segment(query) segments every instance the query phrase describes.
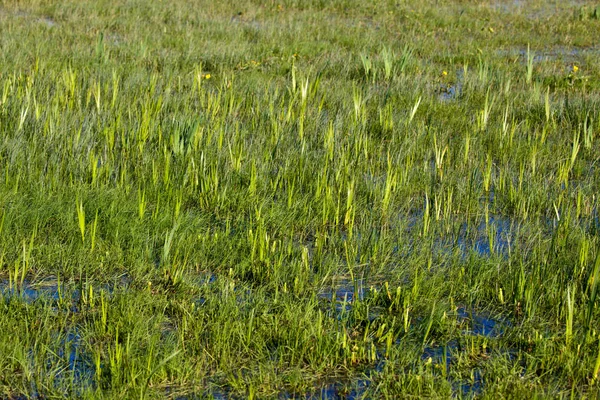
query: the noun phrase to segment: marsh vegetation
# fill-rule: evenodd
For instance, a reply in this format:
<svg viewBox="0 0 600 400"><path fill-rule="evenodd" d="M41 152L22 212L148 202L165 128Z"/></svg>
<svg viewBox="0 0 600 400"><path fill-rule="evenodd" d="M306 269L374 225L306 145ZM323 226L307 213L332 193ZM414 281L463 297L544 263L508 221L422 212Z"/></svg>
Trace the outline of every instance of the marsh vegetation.
<svg viewBox="0 0 600 400"><path fill-rule="evenodd" d="M599 389L600 347L598 283L600 279L599 161L600 103L600 8L592 2L517 1L513 2L306 0L213 2L53 1L2 1L0 15L0 398L37 398L465 398L596 397Z"/></svg>

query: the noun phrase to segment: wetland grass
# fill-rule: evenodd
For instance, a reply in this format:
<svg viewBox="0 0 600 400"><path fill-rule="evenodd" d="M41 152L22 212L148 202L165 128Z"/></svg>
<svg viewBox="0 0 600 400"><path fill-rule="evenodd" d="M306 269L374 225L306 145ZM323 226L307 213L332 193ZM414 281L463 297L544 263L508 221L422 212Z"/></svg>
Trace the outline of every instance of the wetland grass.
<svg viewBox="0 0 600 400"><path fill-rule="evenodd" d="M477 2L296 1L176 2L76 2L10 1L0 4L0 398L466 398L597 397L599 392L600 346L598 283L600 279L599 196L600 56L593 32L600 32L597 3L520 1L506 5Z"/></svg>

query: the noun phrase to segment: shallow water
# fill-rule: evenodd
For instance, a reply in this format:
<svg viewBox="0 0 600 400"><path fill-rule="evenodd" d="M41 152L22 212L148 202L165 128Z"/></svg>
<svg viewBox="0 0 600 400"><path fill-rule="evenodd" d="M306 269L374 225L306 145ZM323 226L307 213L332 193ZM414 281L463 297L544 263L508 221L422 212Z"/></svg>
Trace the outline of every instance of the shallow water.
<svg viewBox="0 0 600 400"><path fill-rule="evenodd" d="M484 313L480 313L466 308L457 308L457 322L461 325L468 325L463 333L467 335L476 335L491 338L497 338L503 335L504 332L502 327L506 322L493 319L488 316ZM457 340L451 340L445 345L426 346L421 357L424 361L439 365L445 365L445 370L449 372L458 354L462 351ZM468 397L480 394L484 388L484 382L481 370L474 367L471 371L471 381L450 379L453 390L453 397L459 396Z"/></svg>
<svg viewBox="0 0 600 400"><path fill-rule="evenodd" d="M365 281L364 279L357 279L355 283L347 279L342 279L332 285L332 286L319 293L319 297L330 300L333 300L340 303L351 304L355 301L359 301L364 299L365 293L364 287Z"/></svg>
<svg viewBox="0 0 600 400"><path fill-rule="evenodd" d="M467 307L459 307L454 314L458 325L463 335L468 336L474 335L494 339L501 337L508 322L490 317L487 313ZM318 296L335 302L336 318L342 318L353 308L353 299L365 299L364 282L360 281L358 285L358 295L354 285L346 280L340 282L338 286L323 292ZM362 395L372 383L370 377L360 380L360 385L355 387L342 383L330 383L315 391L308 394L306 398L313 399L319 398L344 399L362 398ZM421 356L423 362L430 362L436 365L444 365L447 372L451 370L458 354L466 350L459 348L458 339L454 339L443 345L434 345L425 347ZM474 368L471 372L471 379L463 380L451 379L453 395L457 397L469 397L479 395L484 390L484 380L480 369ZM382 354L378 354L378 363L368 368L366 373L382 370L387 360ZM377 311L373 310L373 316L377 315ZM397 345L400 345L400 341L396 341Z"/></svg>
<svg viewBox="0 0 600 400"><path fill-rule="evenodd" d="M458 320L461 325L466 324L469 328L463 332L466 334L478 335L492 338L496 338L502 335L504 332L502 328L502 323L487 316L464 308L459 308L457 311Z"/></svg>
<svg viewBox="0 0 600 400"><path fill-rule="evenodd" d="M452 353L458 351L458 346L457 341L453 340L444 346L429 346L425 347L422 354L421 359L425 361L432 360L430 361L436 364L444 364L445 360L446 370L449 370L451 363L453 359Z"/></svg>
<svg viewBox="0 0 600 400"><path fill-rule="evenodd" d="M463 225L464 229L463 234L458 237L458 245L463 252L467 252L471 249L480 255L485 256L489 256L493 254L501 254L507 257L516 236L515 231L518 227L510 218L499 216L490 216L487 225L484 220L476 227L476 235L474 239L466 236L466 224ZM490 233L492 236L492 241L490 241Z"/></svg>
<svg viewBox="0 0 600 400"><path fill-rule="evenodd" d="M457 383L453 383L453 390L456 396L460 392L463 397L468 397L480 394L483 390L484 386L483 378L480 370L475 368L472 372L472 382L464 382L464 381L459 384Z"/></svg>
<svg viewBox="0 0 600 400"><path fill-rule="evenodd" d="M571 63L578 61L583 61L584 58L590 55L597 55L600 51L600 49L596 47L583 48L558 46L553 48L539 50L533 49L529 49L529 54L534 64L553 61L561 61ZM507 49L501 49L496 51L495 54L501 57L507 57L513 59L517 59L521 64L526 64L528 59L528 51L526 48L509 48Z"/></svg>
<svg viewBox="0 0 600 400"><path fill-rule="evenodd" d="M365 398L364 397L365 392L371 383L371 381L366 379L358 379L350 384L336 383L332 383L324 386L312 392L305 394L307 395L303 397L308 400L325 399L336 400L341 399L352 400Z"/></svg>
<svg viewBox="0 0 600 400"><path fill-rule="evenodd" d="M438 99L444 102L446 102L458 100L461 95L462 95L464 82L464 69L459 69L456 74L456 81L452 85L444 86L440 87L440 92L438 96Z"/></svg>
<svg viewBox="0 0 600 400"><path fill-rule="evenodd" d="M32 302L43 297L59 301L64 294L64 289L55 281L42 282L34 284L26 280L22 285L16 286L7 281L0 282L0 294L4 299L20 298L27 302Z"/></svg>
<svg viewBox="0 0 600 400"><path fill-rule="evenodd" d="M72 311L77 312L76 303L81 300L81 284L70 282L67 283L59 282L55 279L49 279L40 281L34 283L28 280L19 285L12 284L8 281L0 281L0 297L8 300L13 299L21 299L26 302L30 303L43 298L58 302L66 301L72 304ZM128 275L123 275L113 282L104 284L97 289L94 287L96 293L103 291L112 294L119 289L127 289L131 283L131 279ZM87 290L85 282L82 287Z"/></svg>
<svg viewBox="0 0 600 400"><path fill-rule="evenodd" d="M94 387L94 382L95 372L92 367L91 362L91 357L86 352L83 347L82 339L77 330L70 330L61 341L61 348L58 353L59 357L68 359L68 368L64 374L64 379L69 379L69 376L73 376L74 386L79 388L86 387Z"/></svg>

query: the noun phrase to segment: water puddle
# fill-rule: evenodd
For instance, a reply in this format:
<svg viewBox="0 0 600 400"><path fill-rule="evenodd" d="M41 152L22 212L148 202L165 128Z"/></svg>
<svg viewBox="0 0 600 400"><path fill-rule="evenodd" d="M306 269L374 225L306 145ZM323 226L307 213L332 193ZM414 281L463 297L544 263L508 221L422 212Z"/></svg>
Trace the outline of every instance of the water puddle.
<svg viewBox="0 0 600 400"><path fill-rule="evenodd" d="M76 330L71 330L60 340L60 348L57 354L59 358L67 360L67 369L57 377L59 380L72 380L74 387L81 389L91 388L94 386L95 372L92 366L92 361L90 356L85 352L81 337Z"/></svg>
<svg viewBox="0 0 600 400"><path fill-rule="evenodd" d="M39 18L38 21L46 26L46 27L51 28L57 26L58 24L56 21L51 18L47 17L41 17L43 18Z"/></svg>
<svg viewBox="0 0 600 400"><path fill-rule="evenodd" d="M46 298L58 301L64 296L64 288L55 281L43 281L34 284L26 280L21 284L12 284L7 281L0 282L0 297L7 299L20 298L27 302L32 302L40 298Z"/></svg>
<svg viewBox="0 0 600 400"><path fill-rule="evenodd" d="M453 392L457 394L460 392L462 395L462 397L472 397L478 395L482 393L484 384L482 374L479 369L474 369L471 374L471 378L469 382L464 381L459 384L453 384Z"/></svg>
<svg viewBox="0 0 600 400"><path fill-rule="evenodd" d="M440 88L440 93L438 97L441 101L446 101L444 102L450 101L457 100L460 95L462 91L462 85L458 84L456 84Z"/></svg>
<svg viewBox="0 0 600 400"><path fill-rule="evenodd" d="M441 85L439 89L438 99L443 102L455 101L459 99L463 92L464 76L464 69L459 69L456 74L456 79L454 83L445 85Z"/></svg>
<svg viewBox="0 0 600 400"><path fill-rule="evenodd" d="M409 237L407 243L394 249L395 254L400 257L407 257L425 246L429 246L427 250L437 257L450 258L458 252L462 259L466 259L469 255L474 254L481 257L501 256L505 258L509 257L516 244L520 227L518 223L507 217L499 216L490 216L487 223L484 221L472 224L462 223L453 232L436 234L429 245L425 244L419 237ZM407 235L416 236L422 228L418 223L408 228Z"/></svg>
<svg viewBox="0 0 600 400"><path fill-rule="evenodd" d="M488 257L500 255L507 258L516 244L521 228L521 224L513 218L499 214L491 214L485 219L482 215L474 221L441 218L437 221L434 214L430 210L428 240L424 241L422 237L425 221L424 209L417 209L401 216L403 227L402 232L405 236L405 243L403 247L398 246L394 249L395 255L402 257L408 257L413 253L425 247L433 254L440 257L451 257L457 250L464 259L473 252L482 257ZM495 201L493 191L480 200L484 204L491 204Z"/></svg>
<svg viewBox="0 0 600 400"><path fill-rule="evenodd" d="M514 0L510 1L502 1L496 2L498 1L491 2L487 5L492 9L500 11L507 13L512 13L521 11L524 8L525 2L524 0Z"/></svg>
<svg viewBox="0 0 600 400"><path fill-rule="evenodd" d="M406 257L426 245L426 250L437 257L450 258L458 252L463 260L473 253L481 257L501 256L505 258L510 256L519 236L520 224L509 217L498 215L492 215L486 221L474 222L439 222L443 224L449 224L449 229L444 228L438 233L434 232L429 240L424 242L418 235L423 228L419 221L408 228L406 232L409 237L402 254L399 247L395 249L397 256Z"/></svg>
<svg viewBox="0 0 600 400"><path fill-rule="evenodd" d="M57 26L60 24L55 20L48 16L37 16L31 13L24 11L15 11L7 10L0 6L0 17L15 17L20 19L24 19L28 21L33 21L43 25L48 28L52 28Z"/></svg>
<svg viewBox="0 0 600 400"><path fill-rule="evenodd" d="M364 279L358 279L354 282L347 279L343 279L332 283L331 287L322 290L318 295L319 298L330 302L330 306L339 320L347 313L351 311L352 306L356 301L360 301L365 298Z"/></svg>
<svg viewBox="0 0 600 400"><path fill-rule="evenodd" d="M501 216L490 216L487 223L484 221L478 224L473 235L469 235L467 231L468 225L464 224L458 237L457 244L463 254L467 255L470 250L474 251L481 256L490 256L494 254L500 254L504 256L508 256L515 240L517 225L509 218Z"/></svg>
<svg viewBox="0 0 600 400"><path fill-rule="evenodd" d="M307 393L303 398L309 400L325 399L334 400L343 399L348 400L363 399L366 391L372 382L366 379L360 379L347 384L338 382L328 384L317 389L317 390Z"/></svg>
<svg viewBox="0 0 600 400"><path fill-rule="evenodd" d="M483 336L491 338L496 338L501 336L504 332L502 327L502 323L482 314L474 312L465 308L458 308L457 313L458 322L461 326L466 324L467 328L462 332L468 335L474 335Z"/></svg>
<svg viewBox="0 0 600 400"><path fill-rule="evenodd" d="M467 349L462 347L455 338L443 345L428 346L424 348L421 358L426 364L430 364L443 371L448 378L453 388L453 397L461 396L468 397L479 395L484 390L484 382L481 369L475 366L470 370L470 377L467 379L450 378L450 371L457 362L458 358L461 354L466 354ZM462 333L467 336L474 335L492 339L501 337L504 333L503 326L506 326L507 322L491 318L484 313L480 313L466 308L458 308L456 314L457 322L463 329Z"/></svg>
<svg viewBox="0 0 600 400"><path fill-rule="evenodd" d="M461 350L456 340L448 342L445 346L433 346L425 348L421 357L422 361L427 365L431 365L445 375L450 383L452 388L453 397L471 397L481 394L484 388L484 383L482 373L480 368L474 367L470 372L470 378L461 379L452 377L450 373L453 366L457 361L457 357Z"/></svg>
<svg viewBox="0 0 600 400"><path fill-rule="evenodd" d="M105 292L106 294L111 295L120 290L127 290L131 284L132 279L126 274L119 277L112 282L103 284L99 287L90 287L89 283L71 282L59 282L56 278L51 278L33 282L25 279L22 283L12 283L9 281L0 281L0 298L6 301L19 300L28 303L32 303L39 300L47 300L51 302L54 308L66 306L72 312L76 313L80 311L80 307L85 305L87 301L86 294Z"/></svg>
<svg viewBox="0 0 600 400"><path fill-rule="evenodd" d="M456 353L458 350L458 344L454 339L444 346L431 346L425 347L422 354L421 359L427 363L432 363L436 365L445 365L446 371L449 369L453 360L453 353Z"/></svg>
<svg viewBox="0 0 600 400"><path fill-rule="evenodd" d="M509 58L518 61L523 64L527 64L529 57L534 64L556 61L561 61L571 63L581 61L586 57L592 55L597 55L600 51L597 47L582 48L558 46L548 49L538 50L530 49L529 51L525 48L517 48L501 49L496 51L497 56Z"/></svg>
<svg viewBox="0 0 600 400"><path fill-rule="evenodd" d="M29 351L29 370L40 370L40 365L35 365L37 361L43 363L42 369L49 375L53 376L52 388L37 385L35 380L31 380L30 391L26 394L13 393L7 398L12 399L46 399L46 391L61 392L63 398L78 398L85 397L85 393L95 389L95 372L92 366L92 360L90 354L86 352L80 336L76 329L72 329L54 335L56 346L50 345L45 359L36 361L33 355L33 349Z"/></svg>
<svg viewBox="0 0 600 400"><path fill-rule="evenodd" d="M425 365L430 365L434 370L445 375L452 387L453 397L465 397L469 398L481 395L484 389L485 382L481 364L476 364L466 368L460 365L470 356L471 348L459 338L448 341L443 345L431 345L424 348L420 358ZM364 370L351 377L344 377L327 379L315 388L305 393L297 393L284 391L280 393L277 398L282 399L359 399L368 398L372 390L376 390L377 374L382 373L388 361L384 354L378 350L376 362L365 366ZM463 339L475 336L491 339L500 338L504 333L504 328L508 322L492 318L487 314L468 307L459 307L452 313ZM359 280L356 285L346 279L339 279L339 284L321 292L318 296L323 299L334 302L336 312L344 312L352 307L353 303L359 300L369 301L369 292L365 293L363 280ZM235 397L224 388L216 387L202 394L202 398L222 399ZM484 346L480 351L487 358L489 350ZM198 398L196 396L185 395L177 398L184 399ZM402 342L398 339L395 346L402 346Z"/></svg>
<svg viewBox="0 0 600 400"><path fill-rule="evenodd" d="M557 2L542 2L537 4L526 0L514 0L510 1L495 1L488 3L482 3L482 7L490 8L492 10L505 14L510 14L514 16L520 15L530 20L545 20L556 15L568 13L567 15L572 15L574 8L585 6L585 1L579 0L573 0Z"/></svg>
<svg viewBox="0 0 600 400"><path fill-rule="evenodd" d="M364 279L358 279L354 282L347 279L343 279L337 282L334 282L330 288L326 289L319 293L319 297L327 299L350 304L354 301L364 299L365 292L364 287Z"/></svg>

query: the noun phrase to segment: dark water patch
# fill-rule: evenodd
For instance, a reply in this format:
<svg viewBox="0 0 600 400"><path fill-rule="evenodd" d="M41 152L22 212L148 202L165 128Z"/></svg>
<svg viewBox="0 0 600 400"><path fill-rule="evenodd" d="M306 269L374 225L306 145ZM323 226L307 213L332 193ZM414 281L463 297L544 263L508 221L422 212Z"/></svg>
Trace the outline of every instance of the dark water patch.
<svg viewBox="0 0 600 400"><path fill-rule="evenodd" d="M516 238L516 233L519 225L509 218L497 215L499 216L490 216L487 222L483 221L476 226L473 233L469 232L469 225L465 223L461 227L461 231L458 236L456 242L462 253L466 255L472 250L481 256L489 256L493 254L500 254L504 256L508 256Z"/></svg>
<svg viewBox="0 0 600 400"><path fill-rule="evenodd" d="M435 228L429 227L434 232L424 241L419 234L422 227L417 223L408 229L408 237L402 246L398 245L394 249L393 254L402 258L410 257L420 250L425 249L435 257L446 259L451 259L457 252L463 260L473 253L481 257L501 256L505 258L509 257L517 241L520 225L510 218L501 216L490 216L487 222L471 223L464 222L449 232L436 233Z"/></svg>
<svg viewBox="0 0 600 400"><path fill-rule="evenodd" d="M116 290L122 290L126 291L130 289L130 288L133 283L133 278L127 274L123 274L115 278L113 281L112 281L103 285L102 289L106 290L109 294L113 294Z"/></svg>
<svg viewBox="0 0 600 400"><path fill-rule="evenodd" d="M499 214L491 214L486 218L468 222L453 218L447 219L442 216L437 220L432 210L434 205L429 205L430 210L428 219L424 211L427 207L426 203L424 208L415 210L403 216L402 231L406 236L404 245L394 247L394 255L402 257L409 257L421 248L427 248L433 255L441 257L451 257L457 249L464 258L472 252L485 257L496 255L509 256L516 242L522 225L514 218ZM480 200L485 204L493 204L495 193L491 191ZM427 226L427 231L424 238L423 232Z"/></svg>
<svg viewBox="0 0 600 400"><path fill-rule="evenodd" d="M244 397L240 396L237 396L230 390L210 383L206 385L209 387L201 393L190 393L190 389L174 386L167 386L164 393L166 398L178 400L187 400L206 399L219 400L240 399Z"/></svg>
<svg viewBox="0 0 600 400"><path fill-rule="evenodd" d="M425 347L421 358L427 365L431 365L442 372L452 386L452 397L469 398L480 394L484 388L484 383L482 373L480 369L475 367L470 370L470 379L464 379L453 377L451 373L452 365L456 363L458 354L462 351L456 340L452 340L443 346L433 346Z"/></svg>
<svg viewBox="0 0 600 400"><path fill-rule="evenodd" d="M343 279L336 284L319 292L318 297L326 301L328 301L332 310L339 320L341 318L347 313L351 311L353 304L365 299L364 279L357 279L354 281Z"/></svg>
<svg viewBox="0 0 600 400"><path fill-rule="evenodd" d="M457 397L459 392L463 398L468 398L476 396L482 393L484 385L482 374L480 369L473 369L471 372L471 379L468 381L461 381L460 383L454 382L452 383L453 389L454 397Z"/></svg>
<svg viewBox="0 0 600 400"><path fill-rule="evenodd" d="M507 322L500 322L485 315L466 308L458 308L457 313L458 322L461 326L466 324L467 328L464 333L468 335L476 335L494 338L500 337L504 333L503 326Z"/></svg>
<svg viewBox="0 0 600 400"><path fill-rule="evenodd" d="M458 339L453 339L442 345L434 345L425 347L420 358L427 365L432 365L447 378L452 387L453 397L473 397L481 394L484 388L484 381L481 365L473 365L467 368L468 377L463 378L464 374L459 377L451 373L455 367L464 372L460 367L462 355L472 359L468 352L468 346L464 346ZM456 312L457 322L462 329L462 334L466 336L474 335L494 339L501 337L508 322L492 318L484 313L472 309L458 308ZM514 351L507 349L500 352L506 353L511 360L515 360ZM483 352L489 357L489 349L484 348Z"/></svg>
<svg viewBox="0 0 600 400"><path fill-rule="evenodd" d="M92 365L92 358L86 351L80 335L76 330L69 330L60 342L60 347L58 353L59 357L67 360L67 369L58 376L59 379L63 379L72 380L74 388L78 388L80 392L82 389L93 388L95 380L95 371Z"/></svg>
<svg viewBox="0 0 600 400"><path fill-rule="evenodd" d="M217 282L217 276L212 273L208 272L207 272L200 275L199 278L198 284L202 286L204 286L212 284L216 282Z"/></svg>
<svg viewBox="0 0 600 400"><path fill-rule="evenodd" d="M590 55L597 55L600 51L600 49L593 47L583 48L558 46L550 49L538 50L522 48L513 48L497 50L496 54L501 57L506 57L512 59L518 59L521 63L526 64L530 58L533 63L539 63L555 61L574 62L579 61Z"/></svg>
<svg viewBox="0 0 600 400"><path fill-rule="evenodd" d="M580 216L579 223L592 235L596 235L600 234L600 214L598 210L598 207L594 207L591 211L591 215L589 217L585 216Z"/></svg>
<svg viewBox="0 0 600 400"><path fill-rule="evenodd" d="M365 393L372 382L370 379L359 379L350 383L336 382L327 384L315 390L308 393L303 398L309 400L325 399L336 400L340 399L351 400L360 399L364 398ZM294 397L282 397L285 398L296 398Z"/></svg>
<svg viewBox="0 0 600 400"><path fill-rule="evenodd" d="M82 307L86 307L90 303L98 299L101 293L112 295L118 290L129 291L132 280L128 275L123 275L111 282L99 285L93 285L88 282L63 282L57 279L49 279L33 282L25 279L22 283L16 283L8 281L4 281L0 282L0 298L6 301L23 301L27 303L33 303L37 301L49 301L54 310L67 308L74 313L80 312Z"/></svg>
<svg viewBox="0 0 600 400"><path fill-rule="evenodd" d="M453 353L458 351L458 345L457 341L453 340L442 346L429 346L425 347L421 356L421 359L428 363L433 363L437 365L445 366L446 370L449 370L451 363L453 360Z"/></svg>
<svg viewBox="0 0 600 400"><path fill-rule="evenodd" d="M457 83L457 84L446 86L444 86L440 88L440 92L438 96L439 100L446 102L448 101L452 101L458 99L462 90L462 86Z"/></svg>
<svg viewBox="0 0 600 400"><path fill-rule="evenodd" d="M204 288L217 283L218 277L210 272L205 272L200 275L194 283L194 285L200 288ZM200 297L195 303L200 306L206 303L206 297ZM236 290L236 288L233 289Z"/></svg>
<svg viewBox="0 0 600 400"><path fill-rule="evenodd" d="M442 345L434 345L425 347L422 352L421 359L427 365L432 365L438 370L446 376L452 387L453 397L471 397L479 395L484 390L484 381L481 368L476 365L469 368L469 378L458 378L450 372L454 368L458 368L460 355L466 355L468 351L464 346L459 343L458 339L453 339ZM462 334L466 336L475 335L493 339L501 337L508 322L492 318L484 313L463 307L457 309L456 314L457 322L462 329ZM509 349L505 353L510 354Z"/></svg>
<svg viewBox="0 0 600 400"><path fill-rule="evenodd" d="M362 300L364 299L365 293L364 285L365 281L364 279L357 279L353 281L346 279L342 279L336 284L332 284L332 287L324 290L319 293L319 296L325 298L334 300L338 302L351 303Z"/></svg>
<svg viewBox="0 0 600 400"><path fill-rule="evenodd" d="M63 299L65 295L65 287L57 281L43 281L35 283L26 280L21 283L16 283L8 281L0 282L0 295L5 299L9 299L19 298L29 303L41 298L46 298L57 301ZM73 296L77 296L79 295L73 292Z"/></svg>
<svg viewBox="0 0 600 400"><path fill-rule="evenodd" d="M456 74L456 78L455 82L451 84L441 85L438 91L438 99L444 102L448 102L458 100L462 96L464 83L464 70L459 69Z"/></svg>
<svg viewBox="0 0 600 400"><path fill-rule="evenodd" d="M28 393L8 396L9 399L46 399L49 392L53 393L52 398L56 397L58 393L62 393L61 398L80 398L85 397L85 393L96 389L95 374L91 355L86 351L81 337L76 329L70 329L52 336L57 340L50 346L42 359L36 359L34 349L30 349L28 353L29 370L39 370L40 364L47 375L52 377L50 387L46 384L40 385L35 380L31 380Z"/></svg>

